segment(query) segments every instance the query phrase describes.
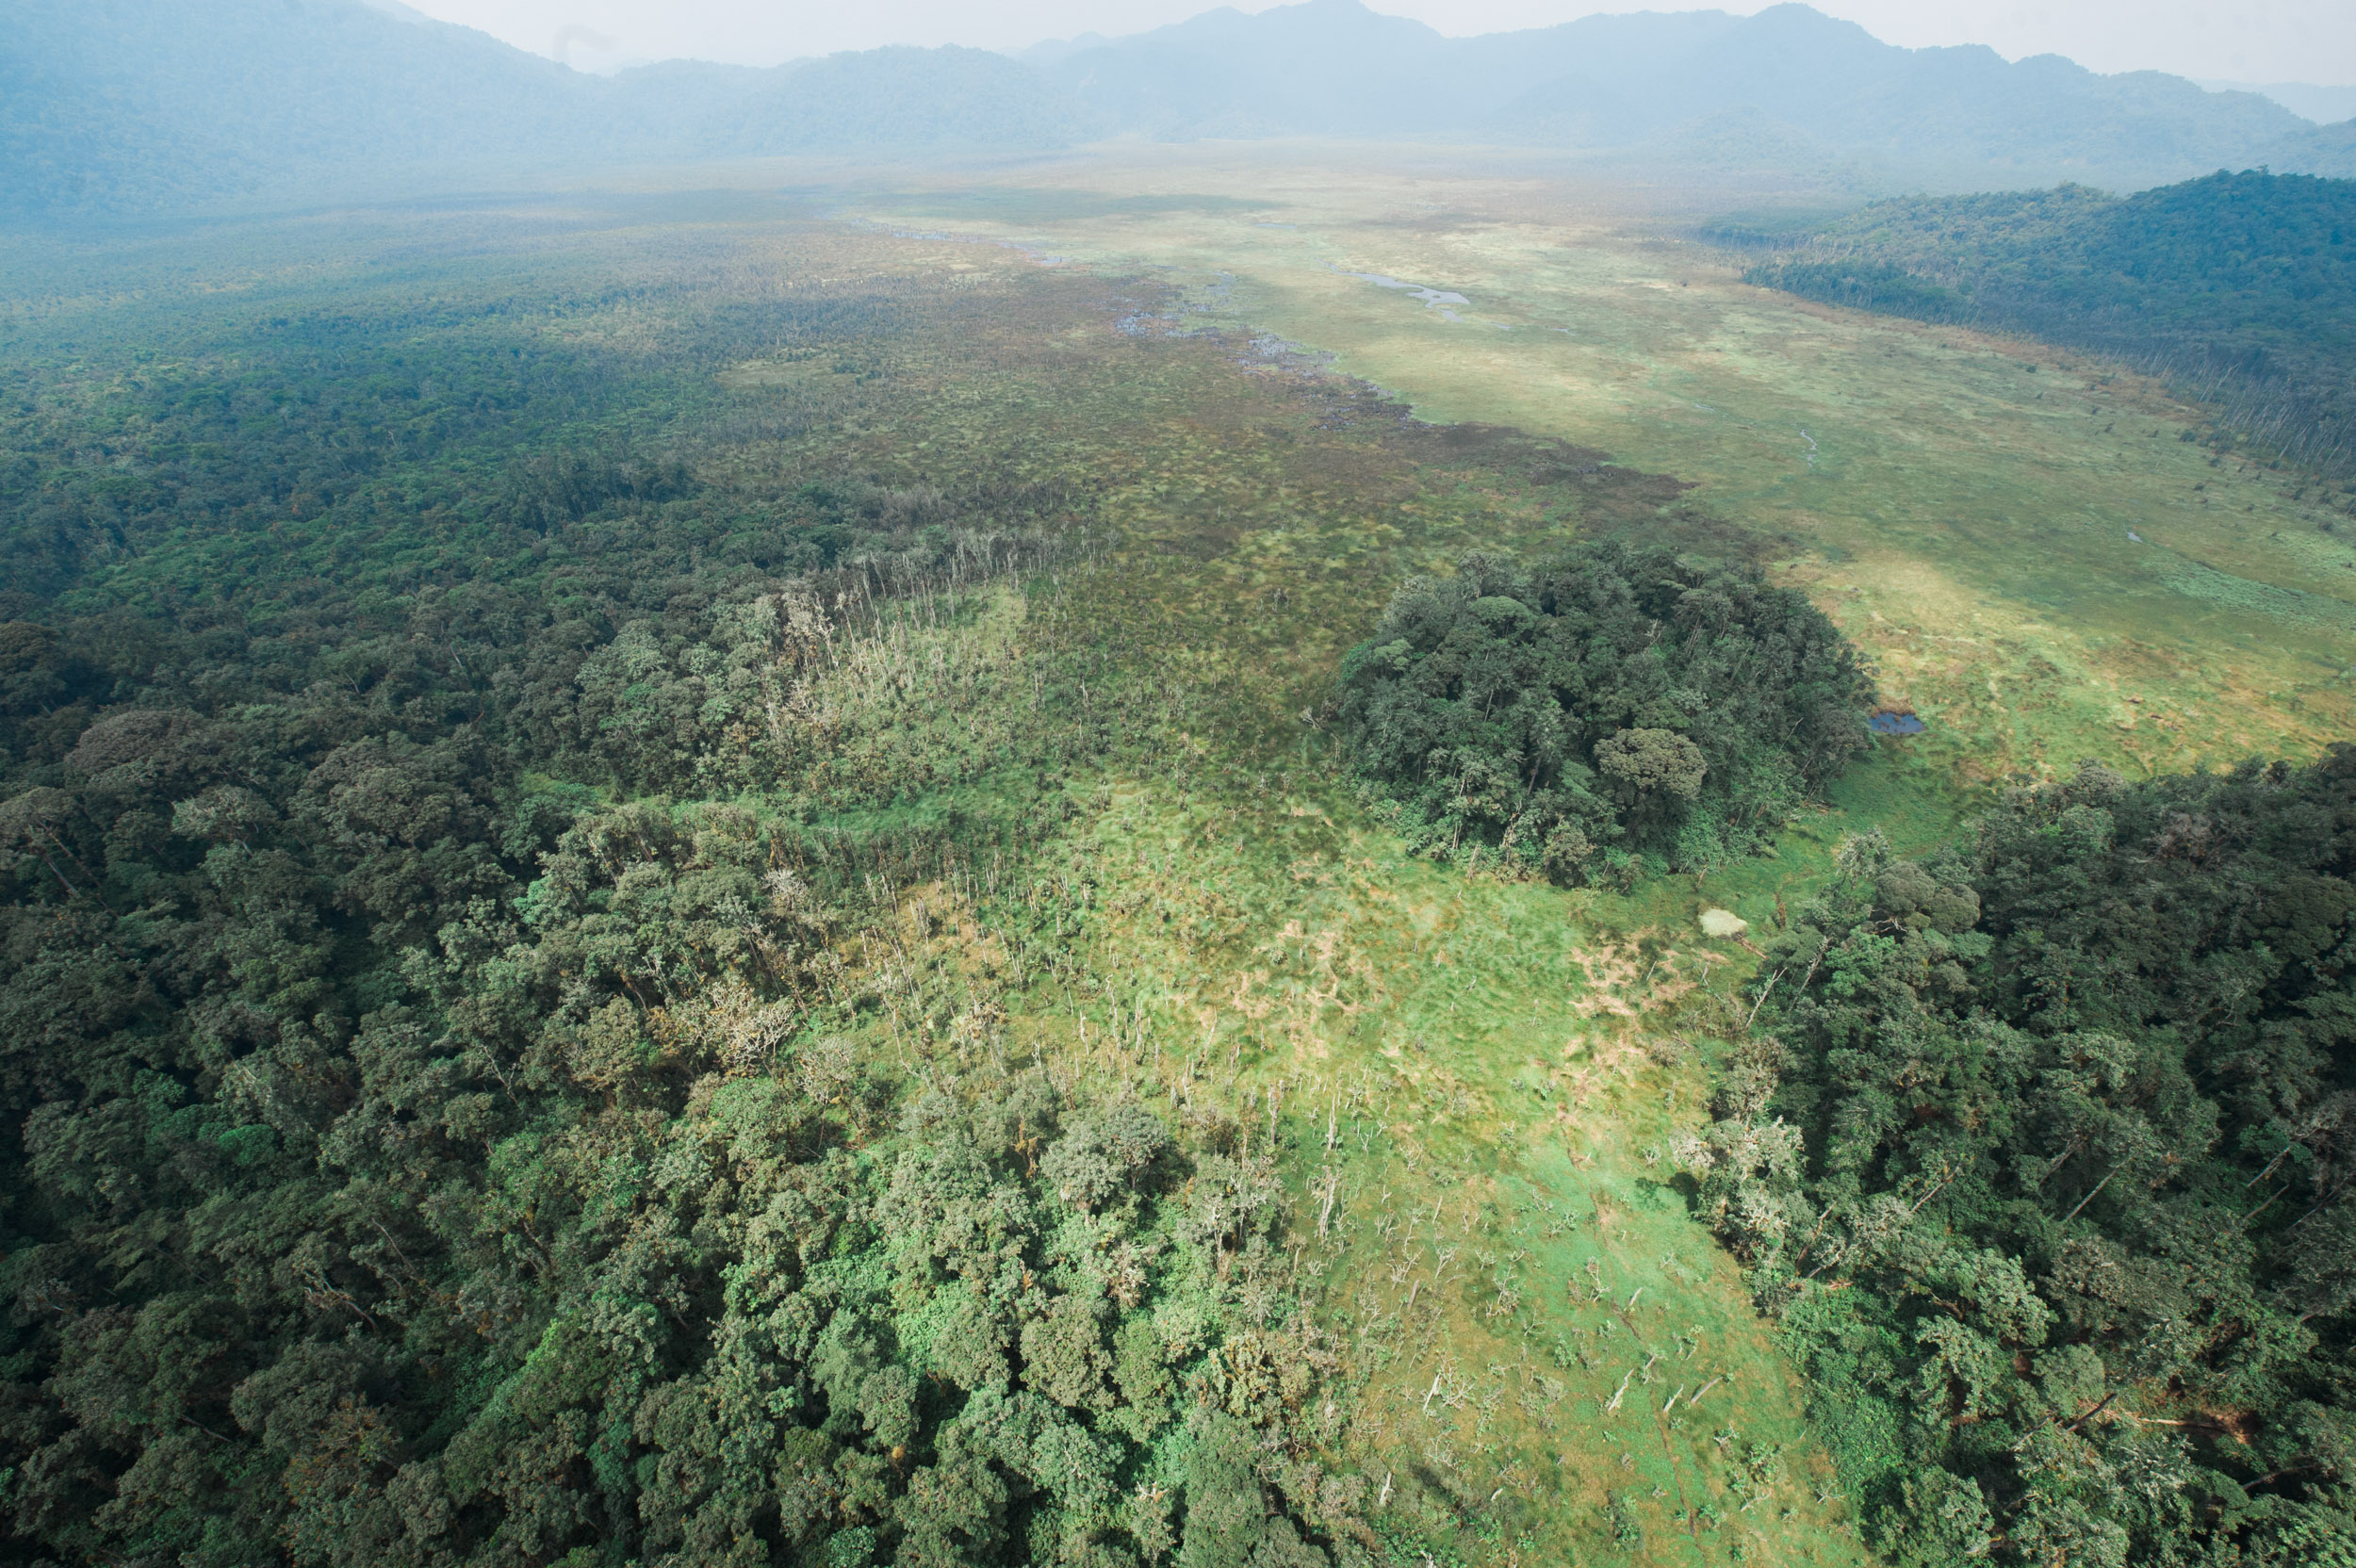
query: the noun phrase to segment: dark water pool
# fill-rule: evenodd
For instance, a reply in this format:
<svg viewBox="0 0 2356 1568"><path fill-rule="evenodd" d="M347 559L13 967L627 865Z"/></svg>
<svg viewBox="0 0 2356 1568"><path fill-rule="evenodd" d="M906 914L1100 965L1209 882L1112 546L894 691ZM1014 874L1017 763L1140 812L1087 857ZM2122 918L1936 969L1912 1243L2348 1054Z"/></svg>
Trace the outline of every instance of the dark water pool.
<svg viewBox="0 0 2356 1568"><path fill-rule="evenodd" d="M1910 735L1924 732L1927 727L1920 717L1911 713L1877 712L1869 717L1869 727L1874 733L1889 735Z"/></svg>

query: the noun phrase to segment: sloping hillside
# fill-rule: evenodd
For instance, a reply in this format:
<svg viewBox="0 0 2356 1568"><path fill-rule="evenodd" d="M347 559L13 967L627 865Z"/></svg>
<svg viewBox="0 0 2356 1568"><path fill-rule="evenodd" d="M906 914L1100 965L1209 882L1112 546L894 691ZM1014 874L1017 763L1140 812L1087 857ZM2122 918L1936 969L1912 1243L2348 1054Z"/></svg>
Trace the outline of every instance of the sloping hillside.
<svg viewBox="0 0 2356 1568"><path fill-rule="evenodd" d="M1811 237L1796 254L1753 268L1749 280L1824 301L1923 318L1987 325L2125 355L2179 379L2218 404L2222 427L2336 473L2356 461L2356 182L2245 171L2149 190L2122 199L2077 187L1951 198L1909 198L1871 204Z"/></svg>
<svg viewBox="0 0 2356 1568"><path fill-rule="evenodd" d="M2315 156L2299 139L2313 128L2280 105L2252 92L2216 93L2158 72L2103 77L2053 56L2009 63L1987 47L1905 50L1802 5L1780 5L1747 19L1714 11L1589 17L1550 28L1448 40L1417 23L1377 15L1356 0L1313 0L1248 17L1223 8L1170 27L1066 54L1049 67L1057 81L1122 127L1166 138L1302 134L1494 140L1606 150L1644 149L1690 159L1696 123L1746 109L1783 128L1775 134L1882 165L1891 184L1926 183L1949 188L2079 178L2130 188L2250 164L2266 154L2281 168L2304 170Z"/></svg>
<svg viewBox="0 0 2356 1568"><path fill-rule="evenodd" d="M350 175L391 166L479 159L484 152L541 152L589 125L586 83L560 67L464 28L412 22L345 0L212 0L202 7L150 0L32 0L13 7L0 44L0 206L15 211L178 205L240 195L314 169L335 168Z"/></svg>
<svg viewBox="0 0 2356 1568"><path fill-rule="evenodd" d="M1094 115L1049 87L1036 71L1000 55L973 49L892 47L797 63L760 74L740 103L705 120L689 150L697 153L852 152L907 148L1050 148L1083 139L1100 127Z"/></svg>

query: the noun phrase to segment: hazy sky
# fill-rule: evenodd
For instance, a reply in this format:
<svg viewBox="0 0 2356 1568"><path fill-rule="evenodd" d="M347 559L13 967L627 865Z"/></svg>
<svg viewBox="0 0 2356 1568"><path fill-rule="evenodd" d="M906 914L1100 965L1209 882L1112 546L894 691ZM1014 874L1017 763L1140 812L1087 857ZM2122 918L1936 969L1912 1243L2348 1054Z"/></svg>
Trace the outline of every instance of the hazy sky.
<svg viewBox="0 0 2356 1568"><path fill-rule="evenodd" d="M1118 37L1209 9L1206 0L409 0L419 10L484 29L513 43L593 69L678 56L755 64L892 42L1008 48L1092 30ZM2198 78L2356 84L2356 0L1817 0L1818 9L1857 21L1886 41L1912 46L1978 41L2010 57L2057 52L2101 72L2155 68ZM1459 35L1557 24L1600 9L1685 9L1686 6L1597 6L1575 0L1372 0L1374 9L1418 18L1446 33ZM1762 8L1756 0L1729 0L1720 8L1748 14ZM1268 0L1238 0L1237 9L1265 10Z"/></svg>

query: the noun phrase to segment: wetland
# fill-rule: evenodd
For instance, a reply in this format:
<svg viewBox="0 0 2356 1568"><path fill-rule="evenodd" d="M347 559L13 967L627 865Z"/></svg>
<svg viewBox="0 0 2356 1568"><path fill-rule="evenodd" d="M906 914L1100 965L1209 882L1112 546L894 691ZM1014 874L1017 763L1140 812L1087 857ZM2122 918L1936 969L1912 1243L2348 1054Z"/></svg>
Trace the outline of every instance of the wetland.
<svg viewBox="0 0 2356 1568"><path fill-rule="evenodd" d="M303 1562L1771 1562L2144 1560L2155 1542L2286 1551L2339 1516L2348 1321L2340 1037L2356 551L2331 491L2261 453L2217 448L2179 390L2086 352L1776 293L1696 232L1741 193L1610 183L1535 159L1209 143L887 172L772 161L450 207L396 206L85 238L6 241L6 936L11 1529L52 1560L234 1563L254 1540ZM2233 1269L2200 1261L2231 1211Z"/></svg>

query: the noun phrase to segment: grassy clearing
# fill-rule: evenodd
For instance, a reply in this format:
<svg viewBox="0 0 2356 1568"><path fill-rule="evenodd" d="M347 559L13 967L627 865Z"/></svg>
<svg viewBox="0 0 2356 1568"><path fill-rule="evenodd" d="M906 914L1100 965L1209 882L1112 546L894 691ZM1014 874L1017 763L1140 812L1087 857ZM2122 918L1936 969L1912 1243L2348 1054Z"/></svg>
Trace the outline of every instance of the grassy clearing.
<svg viewBox="0 0 2356 1568"><path fill-rule="evenodd" d="M1788 569L1881 663L1886 693L1924 714L1944 765L1967 779L2054 769L2089 754L2141 772L2187 767L2255 752L2309 754L2349 727L2356 564L2340 512L2299 477L2250 466L2179 439L2199 418L2153 385L2074 355L1942 329L1817 308L1748 287L1712 253L1671 239L1649 194L1571 188L1538 178L1384 170L1336 158L1281 169L1232 153L1024 172L1025 191L982 187L986 201L870 192L853 198L864 212L957 215L977 235L1022 235L1066 255L1166 266L1195 287L1196 320L1241 320L1339 355L1339 368L1399 391L1430 419L1499 423L1611 451L1614 460L1695 482L1691 499L1780 544ZM1069 192L1090 188L1157 191L1166 206L1091 218L1071 212ZM1344 273L1378 273L1466 295L1452 314ZM1217 204L1248 192L1266 204L1245 214Z"/></svg>
<svg viewBox="0 0 2356 1568"><path fill-rule="evenodd" d="M1677 487L1636 472L1581 476L1558 447L1498 433L1471 438L1410 425L1353 392L1204 338L1086 340L1059 335L1036 349L1054 391L999 377L975 399L1049 399L1056 432L1122 454L1095 467L1110 543L1102 561L1044 586L1066 638L1120 648L1105 691L1151 709L1154 759L1072 776L1083 826L1041 854L1040 882L1020 900L1040 950L1017 938L1002 963L1006 1038L1065 1073L1132 1085L1183 1115L1232 1118L1245 1138L1283 1143L1299 1194L1297 1267L1317 1282L1351 1374L1329 1416L1336 1459L1392 1491L1387 1520L1468 1560L1843 1561L1857 1557L1790 1375L1754 1317L1735 1270L1691 1218L1657 1152L1669 1128L1701 1119L1707 1075L1697 1037L1664 1021L1677 1006L1737 1005L1747 954L1699 939L1697 908L1723 901L1769 919L1778 891L1812 874L1837 830L1803 830L1787 860L1752 863L1704 889L1660 885L1631 900L1470 877L1404 858L1347 789L1319 715L1337 659L1400 578L1477 547L1535 549L1579 531L1657 526ZM941 931L931 962L970 962L980 933L1023 928L1005 898L968 897L955 876L901 891L906 931ZM944 390L943 403L868 439L871 462L929 466L1000 425ZM1871 765L1856 787L1879 801L1910 799L1903 769ZM893 1015L889 1048L920 1056L928 1047ZM897 438L922 427L921 459Z"/></svg>
<svg viewBox="0 0 2356 1568"><path fill-rule="evenodd" d="M984 1016L999 1050L1143 1093L1173 1114L1228 1125L1252 1148L1280 1142L1297 1196L1295 1268L1315 1287L1346 1369L1321 1419L1333 1463L1366 1477L1405 1561L1797 1561L1857 1560L1791 1376L1657 1152L1669 1129L1702 1119L1708 1010L1741 1005L1742 948L1701 940L1693 916L1708 902L1770 917L1777 891L1812 873L1831 828L1710 884L1649 887L1633 899L1500 882L1405 858L1344 782L1322 713L1335 663L1400 579L1481 547L1534 550L1580 532L1675 526L1701 548L1729 546L1706 516L1667 517L1678 486L1548 440L1401 423L1395 406L1231 338L1126 335L1115 325L1151 285L1055 272L1000 250L875 237L851 247L882 270L965 267L971 309L955 337L900 339L887 384L748 365L722 371L742 418L768 406L831 410L826 462L901 485L988 473L1062 481L1089 496L1092 540L1017 596L1002 580L892 620L806 695L830 728L847 801L892 773L911 782L895 814L977 813L1043 787L1068 802L1072 827L1010 869L969 859L865 884L894 935L846 950L845 1004L878 1054L954 1072ZM752 445L729 461L785 483L810 449ZM829 825L873 827L875 808L849 808Z"/></svg>
<svg viewBox="0 0 2356 1568"><path fill-rule="evenodd" d="M1088 840L1108 916L1090 935L1121 988L1075 1018L1040 1020L1076 1061L1124 1030L1174 1102L1217 1097L1248 1126L1273 1127L1300 1177L1301 1266L1322 1282L1330 1330L1349 1344L1356 1395L1335 1413L1345 1456L1397 1488L1397 1505L1434 1543L1453 1541L1473 1561L1616 1560L1630 1549L1613 1535L1615 1514L1643 1533L1631 1560L1852 1561L1825 1463L1808 1439L1790 1375L1762 1334L1733 1267L1689 1217L1658 1149L1670 1128L1698 1117L1706 1077L1697 1054L1674 1036L1654 1034L1650 1015L1701 993L1735 994L1738 956L1692 933L1691 903L1658 890L1647 906L1473 879L1406 858L1329 792L1310 792L1250 807L1177 808L1147 788L1120 795Z"/></svg>

